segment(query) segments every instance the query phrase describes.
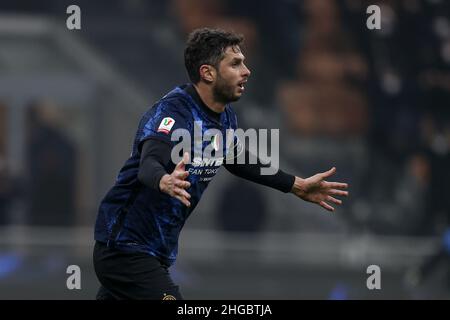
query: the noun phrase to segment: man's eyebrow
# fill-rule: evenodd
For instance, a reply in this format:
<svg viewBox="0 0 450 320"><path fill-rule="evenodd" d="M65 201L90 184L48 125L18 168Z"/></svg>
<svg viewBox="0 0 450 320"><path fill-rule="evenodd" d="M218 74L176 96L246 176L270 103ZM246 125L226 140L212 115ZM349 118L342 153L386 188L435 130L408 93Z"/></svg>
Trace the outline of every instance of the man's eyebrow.
<svg viewBox="0 0 450 320"><path fill-rule="evenodd" d="M241 57L235 57L232 59L232 63L236 62L240 62L244 61L245 58Z"/></svg>

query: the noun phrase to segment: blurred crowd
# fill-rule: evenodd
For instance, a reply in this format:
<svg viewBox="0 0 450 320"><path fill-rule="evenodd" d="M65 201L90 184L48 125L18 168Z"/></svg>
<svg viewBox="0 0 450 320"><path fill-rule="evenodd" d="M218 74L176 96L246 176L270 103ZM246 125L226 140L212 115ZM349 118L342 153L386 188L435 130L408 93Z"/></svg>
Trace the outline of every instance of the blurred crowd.
<svg viewBox="0 0 450 320"><path fill-rule="evenodd" d="M274 3L269 1L230 1L174 0L173 5L180 28L185 35L194 28L210 25L237 30L246 35L248 60L258 78L253 95L264 106L270 106L273 99L284 117L285 124L295 136L316 138L325 137L340 141L344 139L361 138L366 144L369 155L360 190L356 193L363 207L369 208L371 214L354 213L351 221L376 233L414 235L435 234L444 231L449 222L449 200L445 193L449 190L450 106L450 3L437 0L406 0L376 1L381 10L381 30L369 30L366 26L366 8L373 3L369 1L340 1L318 0L293 1L285 0Z"/></svg>
<svg viewBox="0 0 450 320"><path fill-rule="evenodd" d="M254 78L248 95L263 111L274 110L283 118L283 126L292 136L319 142L323 139L339 144L344 141L362 141L368 153L367 162L360 174L359 190L353 190L353 205L348 221L354 228L382 234L425 235L443 233L449 223L449 197L445 195L449 189L450 107L450 39L449 2L442 0L402 0L376 1L381 9L381 30L370 30L366 27L367 7L372 1L289 0L269 1L248 0L244 1L228 0L115 1L106 4L78 1L87 17L112 15L111 28L129 27L151 20L170 22L181 48L186 35L195 27L214 26L241 32L246 36L245 53ZM51 210L72 212L73 204L74 148L61 134L36 115L30 106L29 121L40 124L27 126L32 132L29 141L26 176L17 180L30 182L12 192L11 177L0 179L0 210L4 210L11 194L27 194L32 212L40 217L56 215ZM166 53L154 50L151 44L141 50L111 50L91 33L88 39L120 66L145 87L164 80L152 75L152 62L164 59ZM26 1L21 9L13 2L6 1L2 6L5 11L15 9L56 15L65 5L55 1L45 4ZM131 47L142 45L142 39L134 32L118 33L110 40L115 45L126 37ZM262 196L250 186L247 191L227 193L238 203L247 194L256 200ZM219 225L228 230L254 230L255 226L247 222L248 229L219 217ZM0 135L0 175L7 177L5 162L5 134ZM163 77L178 79L168 65ZM62 204L48 209L44 204L53 202L56 197ZM61 223L65 220L37 218L44 223ZM0 130L6 130L6 117L2 112ZM252 208L235 208L236 216ZM85 26L95 27L95 21L85 19ZM256 220L258 216L248 215L248 222ZM260 218L264 219L266 212L260 208ZM148 32L142 24L142 32Z"/></svg>
<svg viewBox="0 0 450 320"><path fill-rule="evenodd" d="M61 112L58 107L47 101L36 100L26 106L25 127L25 169L19 173L12 173L10 160L7 156L7 140L8 136L5 125L7 121L6 107L0 106L1 121L0 126L0 225L13 223L43 226L71 226L76 222L75 213L76 203L75 176L77 172L76 162L77 158L75 145L59 126L61 122L58 116ZM24 211L20 218L13 215L18 211L13 206L16 202L20 202Z"/></svg>

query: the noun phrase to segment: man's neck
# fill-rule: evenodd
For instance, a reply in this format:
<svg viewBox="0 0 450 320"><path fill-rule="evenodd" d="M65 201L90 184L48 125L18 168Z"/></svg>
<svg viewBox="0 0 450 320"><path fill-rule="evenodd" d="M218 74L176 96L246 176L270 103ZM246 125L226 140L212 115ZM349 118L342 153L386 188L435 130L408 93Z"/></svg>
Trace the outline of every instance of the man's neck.
<svg viewBox="0 0 450 320"><path fill-rule="evenodd" d="M201 82L197 83L199 84L194 84L194 86L201 99L206 106L213 111L217 113L222 113L225 109L225 104L220 102L217 102L214 98L211 88Z"/></svg>

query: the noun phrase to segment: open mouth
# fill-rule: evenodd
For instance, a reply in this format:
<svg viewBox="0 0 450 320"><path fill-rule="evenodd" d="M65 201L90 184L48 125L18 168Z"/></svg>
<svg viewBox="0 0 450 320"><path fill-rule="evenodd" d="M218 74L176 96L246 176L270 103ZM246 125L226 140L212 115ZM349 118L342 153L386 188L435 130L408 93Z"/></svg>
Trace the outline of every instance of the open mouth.
<svg viewBox="0 0 450 320"><path fill-rule="evenodd" d="M246 80L243 81L238 83L238 87L243 90L245 89L245 83L248 81Z"/></svg>

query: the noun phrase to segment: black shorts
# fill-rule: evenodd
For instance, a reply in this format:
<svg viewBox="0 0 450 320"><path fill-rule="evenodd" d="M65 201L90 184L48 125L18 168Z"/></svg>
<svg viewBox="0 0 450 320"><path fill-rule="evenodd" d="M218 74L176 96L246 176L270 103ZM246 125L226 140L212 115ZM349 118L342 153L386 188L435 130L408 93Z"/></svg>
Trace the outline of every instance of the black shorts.
<svg viewBox="0 0 450 320"><path fill-rule="evenodd" d="M164 265L155 257L144 253L120 251L114 248L110 248L103 243L97 241L94 248L93 256L95 272L101 284L101 286L97 294L97 300L124 299L130 299L141 300L145 299L160 300L178 300L182 299L178 286L174 284L169 274L168 267Z"/></svg>

